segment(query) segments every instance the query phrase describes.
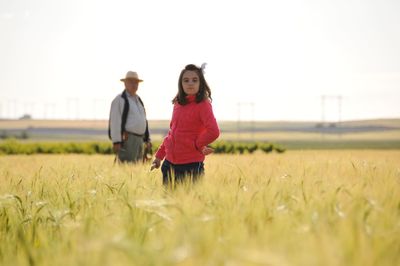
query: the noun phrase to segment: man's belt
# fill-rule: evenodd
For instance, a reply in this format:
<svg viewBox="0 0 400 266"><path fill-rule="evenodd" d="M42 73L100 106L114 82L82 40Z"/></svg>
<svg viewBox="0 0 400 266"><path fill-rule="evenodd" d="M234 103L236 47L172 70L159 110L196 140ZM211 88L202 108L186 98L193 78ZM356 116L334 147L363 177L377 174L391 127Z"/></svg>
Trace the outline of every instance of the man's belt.
<svg viewBox="0 0 400 266"><path fill-rule="evenodd" d="M132 135L139 137L144 137L144 134L139 134L131 132L126 132L127 134Z"/></svg>

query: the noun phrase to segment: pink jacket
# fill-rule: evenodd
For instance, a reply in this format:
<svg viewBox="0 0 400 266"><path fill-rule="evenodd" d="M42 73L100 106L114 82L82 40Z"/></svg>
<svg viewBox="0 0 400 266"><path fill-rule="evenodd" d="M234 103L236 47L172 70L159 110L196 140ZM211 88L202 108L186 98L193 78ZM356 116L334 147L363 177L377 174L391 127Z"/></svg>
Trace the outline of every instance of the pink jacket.
<svg viewBox="0 0 400 266"><path fill-rule="evenodd" d="M208 99L198 103L195 102L195 96L187 96L188 102L186 105L175 104L168 134L164 139L155 156L161 160L166 159L174 164L183 164L195 162L202 162L205 158L201 151L203 147L211 143L218 138L220 131L213 113L211 103Z"/></svg>

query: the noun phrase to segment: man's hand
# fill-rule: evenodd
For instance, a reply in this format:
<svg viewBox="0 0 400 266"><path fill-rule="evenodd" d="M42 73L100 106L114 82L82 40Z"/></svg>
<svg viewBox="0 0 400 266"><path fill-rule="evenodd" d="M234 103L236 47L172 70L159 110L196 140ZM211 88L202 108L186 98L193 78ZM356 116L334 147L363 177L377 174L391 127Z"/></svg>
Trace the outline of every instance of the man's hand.
<svg viewBox="0 0 400 266"><path fill-rule="evenodd" d="M145 146L148 150L151 150L152 146L152 143L151 142L147 142L146 141Z"/></svg>
<svg viewBox="0 0 400 266"><path fill-rule="evenodd" d="M208 155L214 152L214 149L210 147L204 146L201 151L203 155Z"/></svg>
<svg viewBox="0 0 400 266"><path fill-rule="evenodd" d="M150 171L154 169L158 169L159 168L161 164L161 160L157 158L156 157L152 163L150 170Z"/></svg>
<svg viewBox="0 0 400 266"><path fill-rule="evenodd" d="M119 143L114 143L113 145L113 149L114 153L116 153L117 154L121 148L121 144Z"/></svg>
<svg viewBox="0 0 400 266"><path fill-rule="evenodd" d="M144 146L143 157L143 163L148 161L151 160L153 152L152 154L152 146L151 142L145 142Z"/></svg>

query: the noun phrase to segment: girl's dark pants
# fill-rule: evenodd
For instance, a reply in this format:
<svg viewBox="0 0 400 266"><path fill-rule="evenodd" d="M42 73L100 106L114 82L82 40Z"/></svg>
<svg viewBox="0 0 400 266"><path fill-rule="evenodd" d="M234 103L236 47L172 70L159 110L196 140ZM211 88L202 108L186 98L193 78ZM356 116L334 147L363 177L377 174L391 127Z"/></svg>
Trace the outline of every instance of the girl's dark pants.
<svg viewBox="0 0 400 266"><path fill-rule="evenodd" d="M163 176L163 185L167 185L171 183L174 178L174 183L181 183L186 181L196 182L204 173L204 162L197 162L185 164L173 164L167 160L164 160L163 165L162 163L161 169Z"/></svg>

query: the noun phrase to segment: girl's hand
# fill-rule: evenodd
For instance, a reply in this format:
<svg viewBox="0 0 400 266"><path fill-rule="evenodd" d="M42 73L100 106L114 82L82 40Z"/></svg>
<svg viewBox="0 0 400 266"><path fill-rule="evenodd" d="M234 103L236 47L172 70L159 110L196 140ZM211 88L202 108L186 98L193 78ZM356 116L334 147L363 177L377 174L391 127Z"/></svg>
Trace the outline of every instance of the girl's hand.
<svg viewBox="0 0 400 266"><path fill-rule="evenodd" d="M161 160L157 158L156 157L152 163L150 170L151 172L153 169L157 169L159 168L161 164Z"/></svg>
<svg viewBox="0 0 400 266"><path fill-rule="evenodd" d="M214 152L214 149L210 147L204 146L201 151L202 151L203 156L204 155L208 155Z"/></svg>

